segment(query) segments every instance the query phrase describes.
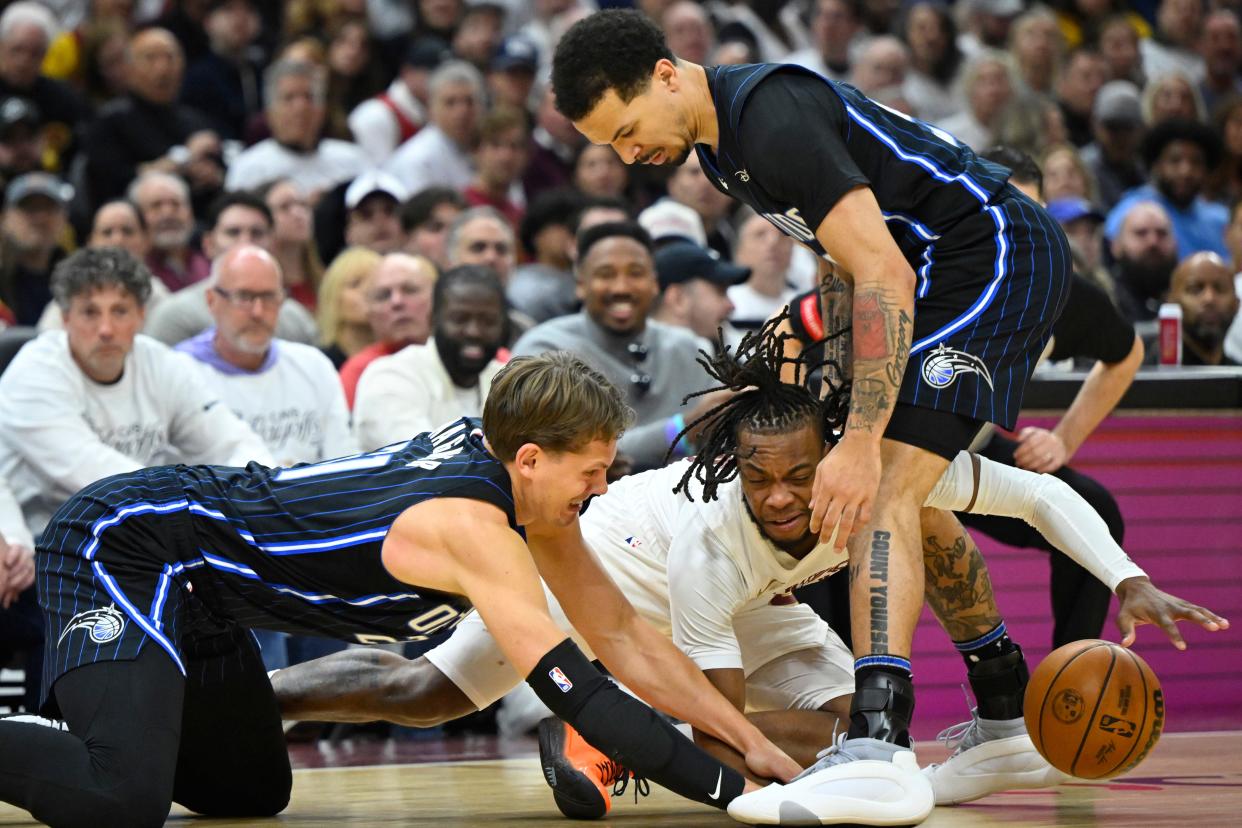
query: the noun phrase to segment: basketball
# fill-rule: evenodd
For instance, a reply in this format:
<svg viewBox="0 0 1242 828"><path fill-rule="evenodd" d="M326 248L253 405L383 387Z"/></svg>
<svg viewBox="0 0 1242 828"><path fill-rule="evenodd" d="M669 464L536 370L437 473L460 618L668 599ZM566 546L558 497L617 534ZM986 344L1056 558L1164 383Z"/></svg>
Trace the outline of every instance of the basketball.
<svg viewBox="0 0 1242 828"><path fill-rule="evenodd" d="M1159 681L1141 656L1119 645L1101 640L1081 640L1061 647L1046 656L1033 673L1025 693L1024 709L1027 728L1037 750L1056 768L1075 777L1086 779L1108 779L1133 769L1148 754L1159 738L1164 724L1164 703Z"/></svg>

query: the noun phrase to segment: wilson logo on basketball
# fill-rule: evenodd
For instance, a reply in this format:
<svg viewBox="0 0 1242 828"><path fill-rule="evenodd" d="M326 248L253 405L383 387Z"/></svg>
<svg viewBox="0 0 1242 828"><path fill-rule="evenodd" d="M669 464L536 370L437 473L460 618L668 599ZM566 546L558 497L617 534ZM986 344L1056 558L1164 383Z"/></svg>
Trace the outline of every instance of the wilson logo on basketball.
<svg viewBox="0 0 1242 828"><path fill-rule="evenodd" d="M1051 708L1053 714L1057 720L1065 724L1072 724L1080 718L1083 712L1083 697L1076 689L1068 688L1059 692L1053 700Z"/></svg>

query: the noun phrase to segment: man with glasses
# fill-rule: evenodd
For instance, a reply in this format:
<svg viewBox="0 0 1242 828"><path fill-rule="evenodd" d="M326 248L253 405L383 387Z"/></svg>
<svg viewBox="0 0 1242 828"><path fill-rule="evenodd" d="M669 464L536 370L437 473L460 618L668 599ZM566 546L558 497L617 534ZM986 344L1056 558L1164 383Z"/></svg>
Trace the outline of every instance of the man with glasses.
<svg viewBox="0 0 1242 828"><path fill-rule="evenodd" d="M637 414L636 424L621 437L617 449L630 459L636 472L661 466L673 438L689 423L721 400L710 394L683 405L683 397L689 390L703 386L707 378L697 361L698 341L690 330L667 325L650 318L652 306L660 291L649 234L633 222L612 222L593 226L578 233L576 266L577 292L583 304L582 312L541 323L519 339L514 348L514 355L536 354L554 349L573 352L620 387ZM689 454L691 449L683 440L678 449Z"/></svg>
<svg viewBox="0 0 1242 828"><path fill-rule="evenodd" d="M238 245L246 244L268 249L272 242L273 216L264 200L247 192L227 192L214 202L207 215L207 228L202 237L203 252L213 262ZM213 324L206 297L212 280L206 279L181 290L162 302L153 311L144 331L148 335L171 346L202 333ZM313 317L300 303L286 297L279 308L275 333L283 339L309 344L317 342L317 328Z"/></svg>
<svg viewBox="0 0 1242 828"><path fill-rule="evenodd" d="M264 248L242 243L216 259L205 300L215 326L175 346L201 363L207 387L260 437L279 466L290 466L354 454L358 450L349 426L349 413L333 363L315 347L274 337L279 308L286 297L279 264ZM297 661L297 645L290 646L286 634L267 630L256 630L266 668L277 669L289 665L291 651ZM320 654L323 645L303 643L301 647Z"/></svg>
<svg viewBox="0 0 1242 828"><path fill-rule="evenodd" d="M366 367L377 358L395 353L408 345L426 343L431 331L432 289L438 277L438 270L428 258L401 253L393 253L384 257L373 275L366 299L368 318L377 342L360 351L345 362L340 369L340 378L348 405L352 411L358 381Z"/></svg>

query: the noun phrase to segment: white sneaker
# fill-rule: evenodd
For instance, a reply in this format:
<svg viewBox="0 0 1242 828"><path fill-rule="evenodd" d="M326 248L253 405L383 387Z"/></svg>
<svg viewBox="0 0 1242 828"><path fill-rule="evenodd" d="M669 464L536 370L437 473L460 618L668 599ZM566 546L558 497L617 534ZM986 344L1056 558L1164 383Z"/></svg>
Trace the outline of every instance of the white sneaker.
<svg viewBox="0 0 1242 828"><path fill-rule="evenodd" d="M944 763L930 765L923 771L934 789L936 805L950 805L972 801L993 793L1008 790L1045 788L1057 785L1071 777L1052 767L1037 751L1028 735L1023 718L1002 721L983 719L978 716L977 709L972 709L972 719L944 730L937 736L955 751Z"/></svg>
<svg viewBox="0 0 1242 828"><path fill-rule="evenodd" d="M844 823L877 826L916 825L926 819L934 807L934 795L929 781L920 771L912 749L870 738L847 739L843 733L837 744L820 753L820 760L786 785L774 784L734 799L728 806L728 815L741 822L769 825L831 825Z"/></svg>

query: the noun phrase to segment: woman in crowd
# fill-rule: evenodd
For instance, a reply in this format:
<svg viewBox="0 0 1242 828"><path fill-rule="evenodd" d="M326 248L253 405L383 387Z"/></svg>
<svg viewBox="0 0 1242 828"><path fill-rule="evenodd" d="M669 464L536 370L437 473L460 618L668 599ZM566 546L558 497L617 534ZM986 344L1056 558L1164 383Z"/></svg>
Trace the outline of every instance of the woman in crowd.
<svg viewBox="0 0 1242 828"><path fill-rule="evenodd" d="M352 247L346 249L333 260L325 272L320 286L317 313L321 348L338 370L348 358L374 342L374 336L367 317L366 298L368 284L381 259L380 255L364 248Z"/></svg>
<svg viewBox="0 0 1242 828"><path fill-rule="evenodd" d="M323 274L323 267L313 240L312 210L309 199L297 184L288 179L280 179L262 187L259 193L273 214L272 253L281 266L285 288L289 295L314 313L316 308Z"/></svg>

